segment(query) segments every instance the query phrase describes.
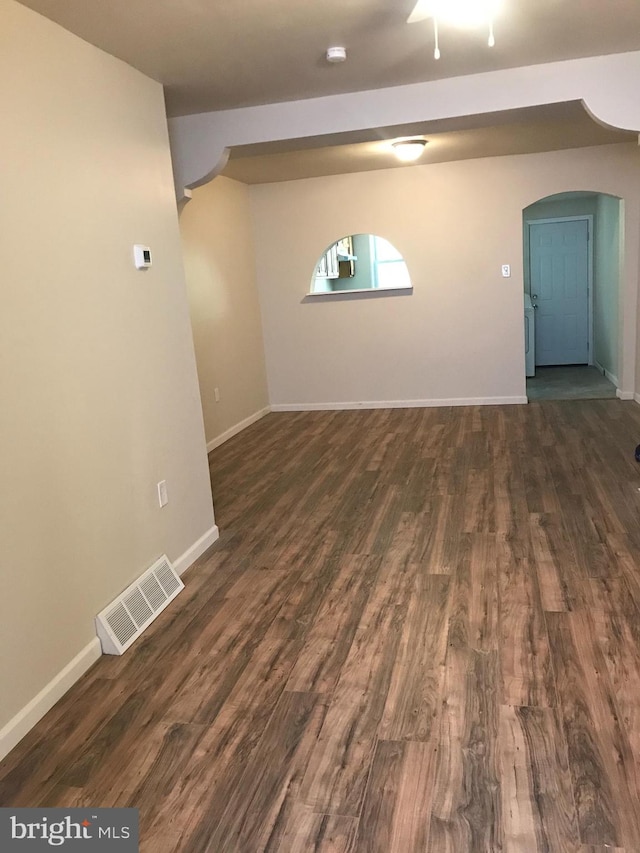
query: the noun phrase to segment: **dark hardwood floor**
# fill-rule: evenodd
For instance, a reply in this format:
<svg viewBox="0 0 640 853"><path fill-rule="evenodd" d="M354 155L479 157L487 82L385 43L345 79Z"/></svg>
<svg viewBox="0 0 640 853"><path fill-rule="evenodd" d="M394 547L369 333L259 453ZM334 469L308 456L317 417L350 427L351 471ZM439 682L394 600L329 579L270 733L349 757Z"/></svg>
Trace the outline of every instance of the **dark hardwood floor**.
<svg viewBox="0 0 640 853"><path fill-rule="evenodd" d="M185 576L186 590L123 658L102 658L0 766L0 804L27 806L139 806L144 853L539 853L640 853L640 469L632 455L640 437L640 407L613 399L504 407L272 414L210 454L213 490L221 541Z"/></svg>

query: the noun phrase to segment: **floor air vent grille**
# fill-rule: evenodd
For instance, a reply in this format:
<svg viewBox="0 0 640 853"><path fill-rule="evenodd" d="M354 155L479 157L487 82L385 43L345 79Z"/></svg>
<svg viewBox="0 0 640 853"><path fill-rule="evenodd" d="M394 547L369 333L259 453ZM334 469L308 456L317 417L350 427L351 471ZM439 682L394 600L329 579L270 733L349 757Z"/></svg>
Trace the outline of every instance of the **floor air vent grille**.
<svg viewBox="0 0 640 853"><path fill-rule="evenodd" d="M176 596L185 587L173 568L167 557L163 556L137 580L126 589L96 617L96 627L103 653L120 655L128 648L156 617Z"/></svg>

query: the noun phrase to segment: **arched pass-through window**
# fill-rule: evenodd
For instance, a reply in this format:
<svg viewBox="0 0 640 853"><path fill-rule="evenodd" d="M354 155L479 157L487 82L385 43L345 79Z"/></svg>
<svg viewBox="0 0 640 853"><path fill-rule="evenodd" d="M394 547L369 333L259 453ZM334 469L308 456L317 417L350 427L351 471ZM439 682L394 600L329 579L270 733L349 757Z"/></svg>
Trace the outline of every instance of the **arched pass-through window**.
<svg viewBox="0 0 640 853"><path fill-rule="evenodd" d="M338 294L345 294L372 291L405 291L413 289L408 269L403 257L393 244L384 238L369 234L357 234L344 237L334 243L323 252L314 268L311 280L309 295Z"/></svg>

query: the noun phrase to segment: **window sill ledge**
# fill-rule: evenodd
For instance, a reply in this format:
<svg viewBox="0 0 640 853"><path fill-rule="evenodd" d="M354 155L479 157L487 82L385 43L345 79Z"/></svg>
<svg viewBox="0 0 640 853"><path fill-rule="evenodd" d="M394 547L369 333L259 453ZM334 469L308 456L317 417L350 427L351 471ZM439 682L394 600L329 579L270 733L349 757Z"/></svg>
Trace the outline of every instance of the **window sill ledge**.
<svg viewBox="0 0 640 853"><path fill-rule="evenodd" d="M333 297L348 296L356 294L380 294L407 293L413 291L413 286L408 287L386 288L369 288L319 292L310 292L305 295L305 298L312 298Z"/></svg>

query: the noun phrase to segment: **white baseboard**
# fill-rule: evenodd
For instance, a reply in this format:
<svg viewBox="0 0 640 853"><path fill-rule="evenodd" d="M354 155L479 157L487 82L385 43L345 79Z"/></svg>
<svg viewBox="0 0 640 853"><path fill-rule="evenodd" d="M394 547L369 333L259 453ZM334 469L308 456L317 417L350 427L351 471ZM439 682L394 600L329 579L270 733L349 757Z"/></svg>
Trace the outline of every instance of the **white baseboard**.
<svg viewBox="0 0 640 853"><path fill-rule="evenodd" d="M438 407L524 404L528 403L527 396L510 396L508 397L456 398L413 400L399 400L347 402L307 403L272 404L270 408L274 412L301 411L324 411L391 408L425 408Z"/></svg>
<svg viewBox="0 0 640 853"><path fill-rule="evenodd" d="M617 377L605 368L598 362L594 361L594 365L617 389L619 386L619 382Z"/></svg>
<svg viewBox="0 0 640 853"><path fill-rule="evenodd" d="M177 574L181 576L219 537L219 530L216 524L214 525L180 556L175 560L172 564Z"/></svg>
<svg viewBox="0 0 640 853"><path fill-rule="evenodd" d="M633 397L633 399L636 403L640 404L640 394L636 393L635 393Z"/></svg>
<svg viewBox="0 0 640 853"><path fill-rule="evenodd" d="M635 398L634 392L629 392L618 389L616 391L616 395L619 399L627 401L630 400L634 400Z"/></svg>
<svg viewBox="0 0 640 853"><path fill-rule="evenodd" d="M268 406L251 415L207 443L207 452L210 452L254 423L261 419L271 411L271 407Z"/></svg>
<svg viewBox="0 0 640 853"><path fill-rule="evenodd" d="M95 637L90 643L81 650L79 654L58 673L39 693L0 730L0 761L4 758L19 742L45 715L56 703L101 656L101 647L99 639Z"/></svg>

